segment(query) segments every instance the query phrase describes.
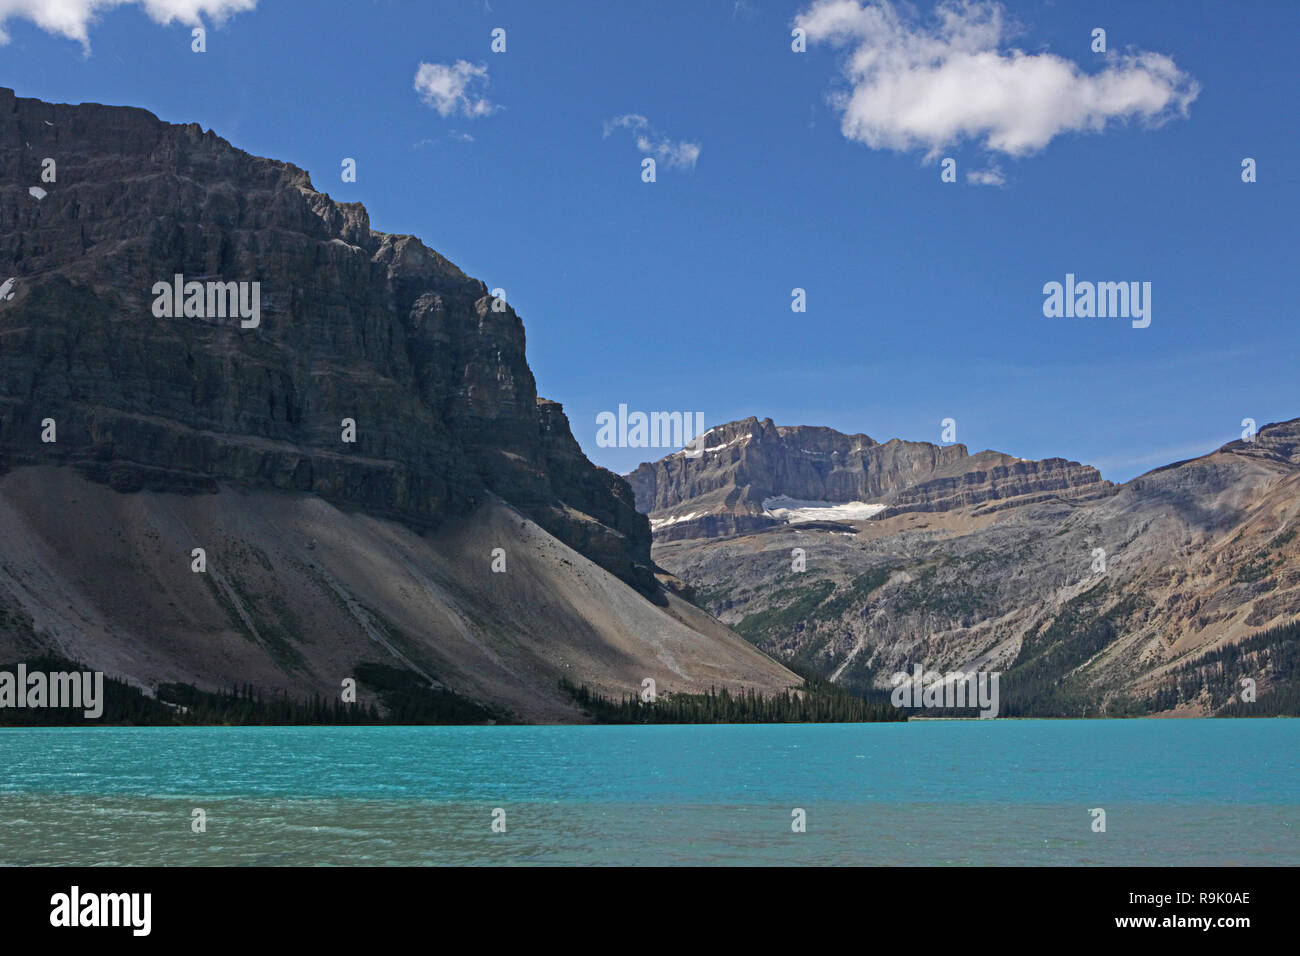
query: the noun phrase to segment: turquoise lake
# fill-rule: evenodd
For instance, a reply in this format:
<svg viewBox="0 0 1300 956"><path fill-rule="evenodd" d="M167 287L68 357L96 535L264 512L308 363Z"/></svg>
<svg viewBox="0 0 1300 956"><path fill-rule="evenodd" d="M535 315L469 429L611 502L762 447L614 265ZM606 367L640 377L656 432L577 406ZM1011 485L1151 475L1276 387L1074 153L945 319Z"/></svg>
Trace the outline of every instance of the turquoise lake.
<svg viewBox="0 0 1300 956"><path fill-rule="evenodd" d="M1300 719L1234 720L919 721L903 724L512 727L69 728L0 730L0 864L125 865L641 864L1136 865L1300 865ZM806 833L791 832L794 809L806 812ZM206 812L206 833L190 828L195 807ZM1106 832L1092 831L1095 807L1106 813ZM491 829L496 808L504 811L505 833Z"/></svg>

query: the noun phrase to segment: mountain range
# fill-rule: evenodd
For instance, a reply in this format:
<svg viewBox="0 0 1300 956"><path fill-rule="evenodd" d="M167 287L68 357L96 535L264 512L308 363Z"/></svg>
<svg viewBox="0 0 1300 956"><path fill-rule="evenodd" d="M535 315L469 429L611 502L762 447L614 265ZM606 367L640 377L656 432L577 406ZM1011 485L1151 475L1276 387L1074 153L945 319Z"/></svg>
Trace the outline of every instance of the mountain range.
<svg viewBox="0 0 1300 956"><path fill-rule="evenodd" d="M861 692L888 690L891 676L919 664L934 671L981 670L1001 672L1005 715L1210 714L1242 704L1240 678L1252 679L1261 703L1269 693L1290 695L1296 666L1295 622L1300 615L1300 419L1268 425L1203 457L1164 466L1118 486L1103 480L1095 469L1062 459L1028 461L988 450L971 455L963 445L874 440L818 427L784 427L754 417L710 429L696 457L679 452L637 468L628 476L638 507L652 519L654 560L695 589L696 601L770 654Z"/></svg>
<svg viewBox="0 0 1300 956"><path fill-rule="evenodd" d="M617 699L654 682L659 693L785 693L810 676L870 698L910 667L1001 671L1004 715L1049 716L1229 713L1240 705L1239 679L1255 680L1262 709L1293 707L1300 594L1300 420L1271 424L1212 453L1114 485L1089 466L1057 458L1035 461L949 444L888 440L751 418L711 428L696 454L680 450L621 477L588 461L560 404L541 397L526 358L524 325L511 306L415 237L374 231L361 204L332 201L295 165L249 155L199 125L171 125L138 108L51 104L0 89L0 385L0 662L52 655L125 681L147 696L180 683L211 691L239 685L282 697L332 699L355 677L360 702L388 706L377 672L485 706L503 720L568 722L589 719L572 687Z"/></svg>

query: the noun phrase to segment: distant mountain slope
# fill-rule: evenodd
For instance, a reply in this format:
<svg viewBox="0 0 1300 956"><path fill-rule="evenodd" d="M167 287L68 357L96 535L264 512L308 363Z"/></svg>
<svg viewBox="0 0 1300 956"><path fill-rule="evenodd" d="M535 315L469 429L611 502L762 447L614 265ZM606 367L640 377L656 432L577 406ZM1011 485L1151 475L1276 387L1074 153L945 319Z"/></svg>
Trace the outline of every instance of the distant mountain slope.
<svg viewBox="0 0 1300 956"><path fill-rule="evenodd" d="M51 105L0 89L0 275L9 297L0 300L0 487L6 531L0 543L0 661L46 647L140 683L186 679L208 688L238 682L331 696L359 660L401 661L457 689L537 719L573 719L577 713L556 688L561 676L618 694L656 676L662 691L727 683L777 691L800 681L659 585L650 555L650 529L624 480L586 460L559 405L540 398L525 356L525 331L515 311L418 239L373 231L362 205L332 202L297 166L249 155L196 125L171 125L138 108ZM261 311L254 318L216 309L210 284L242 283ZM186 307L172 316L158 297L180 275ZM190 551L207 548L208 572L190 571ZM492 550L504 548L507 572L491 572ZM55 181L40 178L46 156L57 161ZM189 315L188 282L204 283Z"/></svg>
<svg viewBox="0 0 1300 956"><path fill-rule="evenodd" d="M1237 441L1201 458L1168 466L1117 487L1101 482L1092 469L1058 460L1038 464L989 453L967 457L962 449L843 436L826 429L780 428L752 419L717 429L704 444L715 449L692 461L679 454L635 470L629 480L656 527L655 560L699 591L697 600L762 648L853 687L884 687L890 674L918 662L940 670L974 666L1004 671L1003 692L1010 712L1044 714L1143 712L1155 704L1193 714L1212 708L1209 698L1190 685L1176 691L1177 672L1209 651L1300 618L1300 420L1265 426L1252 443ZM857 519L839 508L782 510L779 496L833 503L854 500L885 506ZM1292 678L1263 661L1254 677L1262 685ZM794 549L803 551L806 570L795 570Z"/></svg>
<svg viewBox="0 0 1300 956"><path fill-rule="evenodd" d="M626 477L634 491L638 509L649 515L658 540L724 535L770 527L784 522L767 503L779 498L828 504L858 502L877 505L883 517L907 511L941 511L1007 499L1085 498L1108 494L1113 488L1095 469L1061 459L1028 461L990 451L970 455L963 444L943 445L895 440L880 444L865 435L845 435L825 427L777 426L769 419L752 418L711 428L702 444L702 453L694 458L682 451L639 467Z"/></svg>

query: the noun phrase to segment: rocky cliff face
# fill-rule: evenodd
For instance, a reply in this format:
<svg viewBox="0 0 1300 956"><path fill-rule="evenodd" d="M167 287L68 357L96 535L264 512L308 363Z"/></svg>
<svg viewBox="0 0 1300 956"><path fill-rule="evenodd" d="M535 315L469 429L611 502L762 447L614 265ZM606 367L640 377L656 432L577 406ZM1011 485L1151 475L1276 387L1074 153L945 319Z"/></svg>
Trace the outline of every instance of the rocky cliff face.
<svg viewBox="0 0 1300 956"><path fill-rule="evenodd" d="M337 697L342 680L380 663L526 722L584 720L560 678L614 697L638 692L647 677L663 692L783 692L801 680L657 581L648 526L625 480L587 461L559 404L538 398L519 317L451 263L413 238L374 232L361 205L334 203L295 166L248 155L198 126L171 126L136 108L52 105L0 92L0 663L54 653L151 691L165 683L191 683L208 690L249 683L270 695ZM372 704L380 691L361 680L358 701ZM180 309L168 289L181 275Z"/></svg>
<svg viewBox="0 0 1300 956"><path fill-rule="evenodd" d="M360 204L337 203L313 189L306 172L289 164L247 155L198 125L168 125L143 110L93 105L55 106L0 90L0 280L14 279L0 308L0 465L66 464L119 490L214 491L221 482L313 494L422 527L470 512L491 491L643 593L655 593L649 530L621 479L585 460L558 405L540 400L525 355L524 328L513 310L494 301L485 286L412 237L375 232ZM155 315L155 283L172 283L176 274L188 281L259 284L260 322L248 328L238 316ZM55 181L40 178L46 157L55 161ZM355 442L345 441L345 419L355 423Z"/></svg>
<svg viewBox="0 0 1300 956"><path fill-rule="evenodd" d="M752 531L782 523L763 502L779 497L830 504L855 502L876 505L882 518L908 511L941 511L1011 499L1085 498L1108 494L1111 487L1094 468L1063 460L1028 461L990 451L970 455L962 444L945 446L896 440L881 444L865 435L845 435L826 427L777 426L769 419L752 418L712 428L703 442L703 453L693 459L683 452L640 466L628 476L639 508L650 516L658 540L711 537Z"/></svg>

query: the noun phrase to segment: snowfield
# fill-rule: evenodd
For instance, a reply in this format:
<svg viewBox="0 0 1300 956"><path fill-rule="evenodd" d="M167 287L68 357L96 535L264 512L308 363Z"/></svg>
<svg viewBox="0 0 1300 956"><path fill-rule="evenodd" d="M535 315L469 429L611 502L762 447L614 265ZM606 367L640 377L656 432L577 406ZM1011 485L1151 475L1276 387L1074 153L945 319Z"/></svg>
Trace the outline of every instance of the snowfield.
<svg viewBox="0 0 1300 956"><path fill-rule="evenodd" d="M885 505L854 501L842 503L793 499L786 495L763 499L764 514L791 524L815 521L859 521L868 519L885 509Z"/></svg>

